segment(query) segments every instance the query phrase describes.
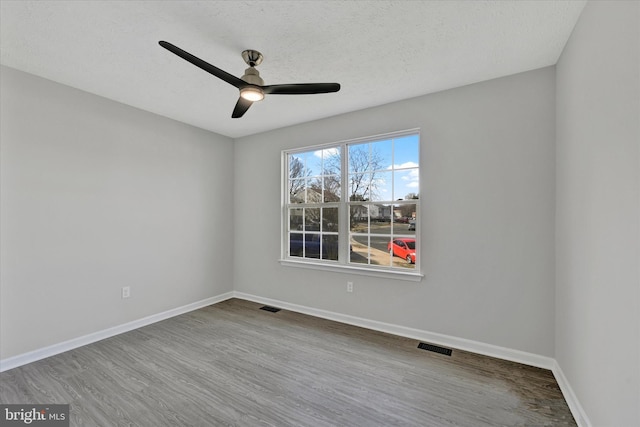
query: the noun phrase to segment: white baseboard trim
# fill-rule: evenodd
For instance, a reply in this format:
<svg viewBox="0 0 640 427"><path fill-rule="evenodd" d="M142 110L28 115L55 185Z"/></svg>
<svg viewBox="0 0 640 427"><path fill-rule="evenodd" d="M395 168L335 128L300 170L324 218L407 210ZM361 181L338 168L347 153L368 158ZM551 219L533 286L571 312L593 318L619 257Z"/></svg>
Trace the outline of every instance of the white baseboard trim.
<svg viewBox="0 0 640 427"><path fill-rule="evenodd" d="M555 361L552 371L573 416L578 426L579 427L592 427L591 423L568 381L559 364Z"/></svg>
<svg viewBox="0 0 640 427"><path fill-rule="evenodd" d="M378 331L427 342L443 346L489 356L550 370L557 366L555 359L548 357L513 349L493 345L457 337L396 325L357 317L295 304L234 291L234 297L309 315Z"/></svg>
<svg viewBox="0 0 640 427"><path fill-rule="evenodd" d="M99 331L39 349L4 359L0 360L0 373L8 370L89 344L123 333L164 320L220 302L234 297L233 292L228 292L217 296L205 299L179 307L129 322L124 324Z"/></svg>

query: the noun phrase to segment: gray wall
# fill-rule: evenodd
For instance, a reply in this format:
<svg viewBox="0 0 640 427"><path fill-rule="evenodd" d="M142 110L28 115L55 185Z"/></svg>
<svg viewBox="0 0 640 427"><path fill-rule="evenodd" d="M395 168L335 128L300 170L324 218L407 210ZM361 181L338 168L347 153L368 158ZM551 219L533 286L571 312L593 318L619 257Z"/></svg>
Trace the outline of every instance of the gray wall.
<svg viewBox="0 0 640 427"><path fill-rule="evenodd" d="M555 69L550 67L240 139L235 142L235 237L244 244L236 247L234 280L236 291L397 325L440 333L547 356L554 356L554 209ZM417 283L287 267L278 264L280 245L281 150L412 128L421 127L421 168L422 252L420 257L426 278ZM346 293L346 280L354 281L354 293Z"/></svg>
<svg viewBox="0 0 640 427"><path fill-rule="evenodd" d="M1 171L0 310L1 358L7 358L231 291L233 287L232 254L232 192L228 178L232 173L234 143L229 139L2 66L1 73ZM121 286L131 286L132 298L124 300L120 297Z"/></svg>
<svg viewBox="0 0 640 427"><path fill-rule="evenodd" d="M640 426L640 276L640 123L640 2L588 2L557 66L557 284L556 357L593 426Z"/></svg>

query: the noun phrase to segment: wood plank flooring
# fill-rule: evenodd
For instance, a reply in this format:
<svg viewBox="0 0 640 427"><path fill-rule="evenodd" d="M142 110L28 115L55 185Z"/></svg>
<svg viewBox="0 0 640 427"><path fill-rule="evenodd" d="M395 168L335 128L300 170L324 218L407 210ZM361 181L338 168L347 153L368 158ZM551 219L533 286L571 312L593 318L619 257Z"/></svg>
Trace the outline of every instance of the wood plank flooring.
<svg viewBox="0 0 640 427"><path fill-rule="evenodd" d="M71 426L358 426L576 426L551 371L455 350L448 356L417 349L417 341L287 311L272 313L259 309L261 305L242 300L233 299L17 368L0 374L0 403L71 403Z"/></svg>

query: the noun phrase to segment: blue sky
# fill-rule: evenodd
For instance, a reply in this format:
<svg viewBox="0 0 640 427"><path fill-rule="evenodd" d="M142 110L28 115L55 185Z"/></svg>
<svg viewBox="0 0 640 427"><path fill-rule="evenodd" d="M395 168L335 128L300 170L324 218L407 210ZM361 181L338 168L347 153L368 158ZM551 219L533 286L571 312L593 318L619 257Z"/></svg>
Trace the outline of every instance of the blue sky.
<svg viewBox="0 0 640 427"><path fill-rule="evenodd" d="M374 194L367 197L373 200L394 200L401 199L411 193L419 194L419 174L418 170L419 158L419 135L408 135L395 138L359 144L349 145L350 154L355 152L366 153L370 156L377 156L379 168L375 173L374 178L376 190ZM329 160L340 153L340 148L330 148L328 149L311 151L292 155L305 163L312 176L320 175L322 170L322 162Z"/></svg>
<svg viewBox="0 0 640 427"><path fill-rule="evenodd" d="M395 200L403 198L410 193L419 193L419 135L408 135L397 138L350 146L350 150L358 150L366 147L372 155L376 154L380 158L380 170L375 173L374 179L376 186L376 192L370 198L374 200Z"/></svg>

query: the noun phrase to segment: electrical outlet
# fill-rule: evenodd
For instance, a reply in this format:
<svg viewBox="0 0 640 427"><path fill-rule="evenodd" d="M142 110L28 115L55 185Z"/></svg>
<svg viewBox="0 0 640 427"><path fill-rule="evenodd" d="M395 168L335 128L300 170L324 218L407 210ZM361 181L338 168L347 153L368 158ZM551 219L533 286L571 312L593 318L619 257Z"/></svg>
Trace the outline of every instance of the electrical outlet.
<svg viewBox="0 0 640 427"><path fill-rule="evenodd" d="M347 283L347 292L353 292L353 282L349 281Z"/></svg>
<svg viewBox="0 0 640 427"><path fill-rule="evenodd" d="M123 299L131 297L130 296L130 287L128 286L124 286L126 287L122 287L121 292L122 297Z"/></svg>

